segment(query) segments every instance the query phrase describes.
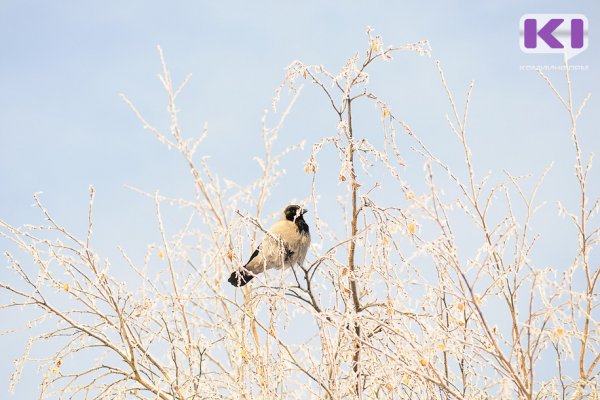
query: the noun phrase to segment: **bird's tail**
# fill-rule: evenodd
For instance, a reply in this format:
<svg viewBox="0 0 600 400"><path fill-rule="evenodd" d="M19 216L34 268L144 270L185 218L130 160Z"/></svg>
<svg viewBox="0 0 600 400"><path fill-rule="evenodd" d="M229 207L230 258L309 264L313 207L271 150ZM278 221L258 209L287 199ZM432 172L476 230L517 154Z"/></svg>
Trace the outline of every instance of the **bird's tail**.
<svg viewBox="0 0 600 400"><path fill-rule="evenodd" d="M231 275L227 282L231 283L233 286L240 287L246 285L254 276L253 274L244 270L240 270L238 271L234 271Z"/></svg>

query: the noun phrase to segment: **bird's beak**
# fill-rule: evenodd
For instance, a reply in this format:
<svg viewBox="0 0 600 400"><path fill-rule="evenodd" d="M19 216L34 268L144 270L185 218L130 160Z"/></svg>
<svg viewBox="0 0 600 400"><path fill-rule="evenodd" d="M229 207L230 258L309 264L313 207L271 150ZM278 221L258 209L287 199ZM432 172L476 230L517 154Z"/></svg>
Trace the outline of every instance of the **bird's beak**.
<svg viewBox="0 0 600 400"><path fill-rule="evenodd" d="M302 215L303 215L308 212L308 209L303 208L300 213Z"/></svg>

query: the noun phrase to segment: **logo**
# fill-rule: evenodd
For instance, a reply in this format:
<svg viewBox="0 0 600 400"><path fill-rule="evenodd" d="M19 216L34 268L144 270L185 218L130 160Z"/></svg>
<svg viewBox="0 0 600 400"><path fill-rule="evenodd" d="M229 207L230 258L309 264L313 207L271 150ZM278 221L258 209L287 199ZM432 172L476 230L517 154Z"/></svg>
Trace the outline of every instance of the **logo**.
<svg viewBox="0 0 600 400"><path fill-rule="evenodd" d="M567 59L571 58L587 49L588 45L588 20L583 14L526 14L521 17L520 22L520 47L523 52L528 53L556 53L565 54Z"/></svg>

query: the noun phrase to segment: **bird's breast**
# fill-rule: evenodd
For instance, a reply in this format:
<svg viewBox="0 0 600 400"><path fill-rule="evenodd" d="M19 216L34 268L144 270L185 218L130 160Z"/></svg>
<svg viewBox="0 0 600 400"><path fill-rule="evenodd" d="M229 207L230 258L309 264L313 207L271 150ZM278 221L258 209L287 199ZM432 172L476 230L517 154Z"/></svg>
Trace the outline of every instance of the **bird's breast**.
<svg viewBox="0 0 600 400"><path fill-rule="evenodd" d="M302 235L309 235L309 228L307 223L301 218L300 218L295 221L296 228L297 226L298 232Z"/></svg>

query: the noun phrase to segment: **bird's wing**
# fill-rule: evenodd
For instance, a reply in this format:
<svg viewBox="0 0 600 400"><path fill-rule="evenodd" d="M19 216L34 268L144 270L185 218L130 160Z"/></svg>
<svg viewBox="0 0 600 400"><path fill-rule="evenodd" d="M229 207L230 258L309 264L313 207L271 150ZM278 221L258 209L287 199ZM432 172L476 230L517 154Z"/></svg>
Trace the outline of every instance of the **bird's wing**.
<svg viewBox="0 0 600 400"><path fill-rule="evenodd" d="M281 268L289 265L290 252L294 251L288 247L283 232L286 231L285 227L275 226L275 230L273 227L265 237L257 250L259 252L253 255L250 260L246 265L245 268L254 273L260 273L267 269L276 268Z"/></svg>
<svg viewBox="0 0 600 400"><path fill-rule="evenodd" d="M298 252L294 245L295 239L298 234L294 223L290 221L278 221L270 228L268 233L263 240L260 246L260 255L256 258L260 258L260 262L254 262L251 264L258 264L256 268L260 270L274 268L280 268L289 266L293 262L294 254Z"/></svg>
<svg viewBox="0 0 600 400"><path fill-rule="evenodd" d="M276 222L270 230L271 233L281 238L285 244L286 256L286 266L290 266L296 263L302 265L307 253L310 243L310 234L300 232L297 225L291 221L284 220Z"/></svg>
<svg viewBox="0 0 600 400"><path fill-rule="evenodd" d="M249 264L259 255L260 251L260 246L257 246L259 247L255 250L246 264Z"/></svg>
<svg viewBox="0 0 600 400"><path fill-rule="evenodd" d="M249 271L253 273L263 272L262 271L268 268L267 263L264 256L263 246L262 244L254 251L249 260L244 267Z"/></svg>

